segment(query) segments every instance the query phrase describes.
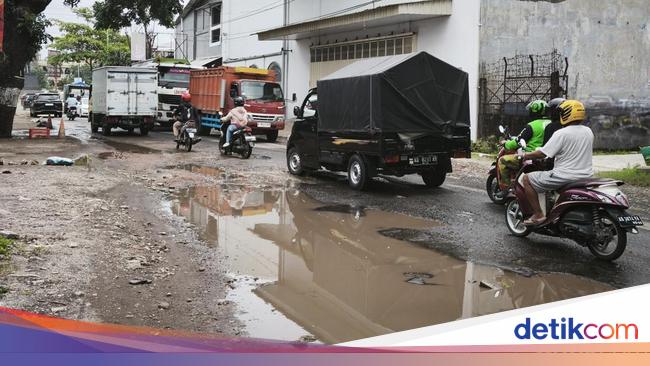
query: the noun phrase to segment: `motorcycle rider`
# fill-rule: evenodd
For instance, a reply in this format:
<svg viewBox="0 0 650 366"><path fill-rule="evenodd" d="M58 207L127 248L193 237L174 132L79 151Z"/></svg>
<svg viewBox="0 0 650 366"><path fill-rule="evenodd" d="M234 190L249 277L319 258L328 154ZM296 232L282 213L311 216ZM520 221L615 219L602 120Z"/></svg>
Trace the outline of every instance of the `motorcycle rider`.
<svg viewBox="0 0 650 366"><path fill-rule="evenodd" d="M226 143L222 146L225 148L229 147L231 142L233 133L239 129L245 127L248 123L250 117L249 117L248 113L244 107L246 101L240 96L235 98L234 97L234 102L235 108L230 111L226 116L221 119L222 122L226 122L231 121L231 123L228 127L226 135Z"/></svg>
<svg viewBox="0 0 650 366"><path fill-rule="evenodd" d="M528 114L533 120L526 125L519 135L516 140L505 141L504 146L506 150L516 150L519 146L519 142L522 138L527 144L525 150L527 152L532 152L542 146L545 140L545 131L551 122L547 115L549 105L543 100L535 100L527 105ZM502 191L507 190L511 185L511 174L519 170L521 163L517 155L506 155L500 158L499 163L500 180L499 184Z"/></svg>
<svg viewBox="0 0 650 366"><path fill-rule="evenodd" d="M549 110L549 114L551 122L546 128L544 134L544 140L543 145L546 145L555 132L562 128L562 125L560 119L560 105L566 101L566 99L559 97L551 100L548 104Z"/></svg>
<svg viewBox="0 0 650 366"><path fill-rule="evenodd" d="M531 206L534 213L524 224L528 226L536 226L542 224L546 221L538 199L538 193L556 190L574 181L593 177L593 145L594 135L590 128L582 124L586 117L585 105L576 100L567 100L559 106L561 127L541 149L521 155L521 159L526 160L532 159L555 158L555 164L552 171L539 171L526 174L523 179L527 199Z"/></svg>
<svg viewBox="0 0 650 366"><path fill-rule="evenodd" d="M66 100L66 106L65 111L67 114L68 109L71 107L77 107L78 103L79 103L77 99L73 93L69 94L67 99Z"/></svg>
<svg viewBox="0 0 650 366"><path fill-rule="evenodd" d="M179 139L181 130L185 123L190 120L199 121L198 111L192 106L191 101L191 96L189 92L184 92L181 96L181 103L174 112L174 116L176 117L176 121L173 125L173 133L176 141Z"/></svg>

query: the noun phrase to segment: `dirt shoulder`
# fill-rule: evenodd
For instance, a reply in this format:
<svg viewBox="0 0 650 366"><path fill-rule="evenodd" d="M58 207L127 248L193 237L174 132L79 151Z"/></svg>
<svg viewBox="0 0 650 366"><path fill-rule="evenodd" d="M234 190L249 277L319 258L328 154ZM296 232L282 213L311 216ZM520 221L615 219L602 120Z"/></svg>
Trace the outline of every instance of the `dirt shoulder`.
<svg viewBox="0 0 650 366"><path fill-rule="evenodd" d="M0 229L13 231L21 237L14 245L11 256L0 262L0 285L9 291L0 298L0 306L14 308L71 319L210 332L237 335L241 331L233 316L231 305L221 300L229 280L218 261L196 236L190 225L173 215L165 206L167 196L173 192L156 171L156 162L148 161L148 166L153 168L132 173L129 160L141 165L143 156L121 156L121 162L112 164L94 161L92 167L3 166L1 170L10 172L0 175L3 188L0 192Z"/></svg>

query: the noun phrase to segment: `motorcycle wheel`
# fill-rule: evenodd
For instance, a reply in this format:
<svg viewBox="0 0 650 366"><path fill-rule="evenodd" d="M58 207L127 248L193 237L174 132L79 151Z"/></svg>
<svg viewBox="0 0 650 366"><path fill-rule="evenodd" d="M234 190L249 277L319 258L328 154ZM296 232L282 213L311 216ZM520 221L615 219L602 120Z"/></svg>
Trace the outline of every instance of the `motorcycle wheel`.
<svg viewBox="0 0 650 366"><path fill-rule="evenodd" d="M185 148L187 152L191 152L193 144L192 143L191 139L187 138L186 137Z"/></svg>
<svg viewBox="0 0 650 366"><path fill-rule="evenodd" d="M515 199L510 199L506 204L505 214L506 222L508 228L512 235L519 237L525 237L529 235L533 230L523 224L524 220L523 214L521 211L518 201Z"/></svg>
<svg viewBox="0 0 650 366"><path fill-rule="evenodd" d="M506 198L506 194L500 188L498 182L497 176L491 174L488 177L486 183L486 190L489 197L493 203L501 205L505 204Z"/></svg>
<svg viewBox="0 0 650 366"><path fill-rule="evenodd" d="M613 261L617 259L622 255L626 248L627 242L627 232L609 215L603 213L601 219L604 225L604 230L611 230L611 236L607 242L602 244L591 242L587 244L590 251L593 255L600 259L608 261Z"/></svg>
<svg viewBox="0 0 650 366"><path fill-rule="evenodd" d="M251 157L252 153L252 148L248 142L246 142L242 148L241 153L240 153L243 159L248 159Z"/></svg>

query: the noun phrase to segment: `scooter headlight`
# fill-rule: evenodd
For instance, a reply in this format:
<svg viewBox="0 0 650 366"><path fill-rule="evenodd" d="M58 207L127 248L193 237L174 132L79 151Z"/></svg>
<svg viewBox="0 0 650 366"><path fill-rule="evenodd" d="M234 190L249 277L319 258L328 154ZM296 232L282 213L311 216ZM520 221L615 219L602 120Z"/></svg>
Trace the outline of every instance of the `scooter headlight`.
<svg viewBox="0 0 650 366"><path fill-rule="evenodd" d="M629 201L627 197L624 193L620 192L616 194L615 199L618 203L626 207L629 207Z"/></svg>

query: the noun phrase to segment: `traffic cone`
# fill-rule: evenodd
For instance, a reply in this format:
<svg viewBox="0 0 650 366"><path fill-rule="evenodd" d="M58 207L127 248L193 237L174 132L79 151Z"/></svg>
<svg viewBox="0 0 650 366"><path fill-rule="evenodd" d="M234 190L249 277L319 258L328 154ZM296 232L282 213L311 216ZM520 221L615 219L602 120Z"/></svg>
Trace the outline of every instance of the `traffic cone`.
<svg viewBox="0 0 650 366"><path fill-rule="evenodd" d="M58 134L58 138L65 138L65 129L64 120L62 117L61 120L59 127Z"/></svg>

